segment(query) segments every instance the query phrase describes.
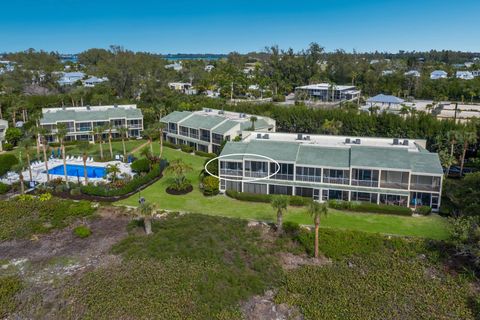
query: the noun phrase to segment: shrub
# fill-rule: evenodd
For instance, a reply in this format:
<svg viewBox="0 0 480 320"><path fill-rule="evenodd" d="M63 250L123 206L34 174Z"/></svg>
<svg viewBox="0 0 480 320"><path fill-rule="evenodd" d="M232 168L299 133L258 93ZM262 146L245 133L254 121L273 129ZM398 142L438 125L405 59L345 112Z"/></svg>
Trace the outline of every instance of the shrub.
<svg viewBox="0 0 480 320"><path fill-rule="evenodd" d="M226 193L227 196L243 201L257 202L270 203L272 195L241 192L231 190L227 190ZM295 206L304 206L308 204L311 200L308 198L297 196L288 196L289 204Z"/></svg>
<svg viewBox="0 0 480 320"><path fill-rule="evenodd" d="M195 149L194 154L198 156L210 158L214 158L218 156L214 153L209 153L197 150L196 151Z"/></svg>
<svg viewBox="0 0 480 320"><path fill-rule="evenodd" d="M298 223L290 221L287 221L283 222L282 226L284 233L292 237L292 238L296 238L299 235L300 231L300 226Z"/></svg>
<svg viewBox="0 0 480 320"><path fill-rule="evenodd" d="M390 214L406 216L411 216L412 212L408 207L406 207L391 205L378 204L366 202L350 202L338 200L332 200L327 203L330 208L341 210L345 210L357 212L382 213L380 214Z"/></svg>
<svg viewBox="0 0 480 320"><path fill-rule="evenodd" d="M75 227L73 230L74 235L80 238L85 238L89 237L92 233L92 231L87 226L81 225L82 226Z"/></svg>
<svg viewBox="0 0 480 320"><path fill-rule="evenodd" d="M164 141L163 144L163 146L174 149L180 149L181 146L176 144L170 143L172 142Z"/></svg>
<svg viewBox="0 0 480 320"><path fill-rule="evenodd" d="M43 202L44 201L48 201L52 199L52 195L51 194L47 192L48 193L45 193L41 194L38 198L38 200Z"/></svg>
<svg viewBox="0 0 480 320"><path fill-rule="evenodd" d="M5 144L4 142L3 149L5 151L12 151L14 147L14 145L10 143L6 142Z"/></svg>
<svg viewBox="0 0 480 320"><path fill-rule="evenodd" d="M0 194L4 194L8 192L11 188L11 186L0 182Z"/></svg>
<svg viewBox="0 0 480 320"><path fill-rule="evenodd" d="M290 196L289 199L289 204L293 206L303 206L307 205L310 201L313 201L309 198L298 196Z"/></svg>
<svg viewBox="0 0 480 320"><path fill-rule="evenodd" d="M212 176L208 176L203 179L202 184L203 182L203 194L206 196L213 196L218 194L219 192L219 182L218 178Z"/></svg>
<svg viewBox="0 0 480 320"><path fill-rule="evenodd" d="M70 194L73 196L78 196L82 194L81 189L80 187L75 187L77 188L73 188L70 190Z"/></svg>
<svg viewBox="0 0 480 320"><path fill-rule="evenodd" d="M145 172L145 173L149 171L150 169L150 162L148 159L144 158L136 160L131 164L131 169L135 172L140 173Z"/></svg>
<svg viewBox="0 0 480 320"><path fill-rule="evenodd" d="M426 216L430 214L432 210L431 209L429 206L420 206L415 209L415 213L417 214Z"/></svg>
<svg viewBox="0 0 480 320"><path fill-rule="evenodd" d="M274 95L272 98L272 101L275 102L285 102L286 99L284 95L280 94L276 94L278 95Z"/></svg>
<svg viewBox="0 0 480 320"><path fill-rule="evenodd" d="M8 142L9 143L15 146L16 146L21 139L23 134L21 129L13 127L9 127L6 131L5 134L5 138Z"/></svg>
<svg viewBox="0 0 480 320"><path fill-rule="evenodd" d="M17 200L22 201L29 202L35 200L35 197L31 195L27 194L22 194L17 197Z"/></svg>
<svg viewBox="0 0 480 320"><path fill-rule="evenodd" d="M182 145L181 148L182 151L186 153L192 153L194 150L194 148L190 146L186 145Z"/></svg>
<svg viewBox="0 0 480 320"><path fill-rule="evenodd" d="M2 176L8 172L11 168L19 162L16 156L11 154L3 154L5 155L0 155L0 176Z"/></svg>

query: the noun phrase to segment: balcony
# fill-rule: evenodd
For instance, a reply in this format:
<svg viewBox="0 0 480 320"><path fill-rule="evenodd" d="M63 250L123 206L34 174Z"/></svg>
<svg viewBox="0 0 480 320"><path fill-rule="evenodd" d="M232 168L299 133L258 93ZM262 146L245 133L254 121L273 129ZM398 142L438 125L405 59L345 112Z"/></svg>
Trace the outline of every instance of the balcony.
<svg viewBox="0 0 480 320"><path fill-rule="evenodd" d="M138 129L142 128L142 125L140 124L129 124L126 126L130 129Z"/></svg>
<svg viewBox="0 0 480 320"><path fill-rule="evenodd" d="M82 132L87 132L92 130L92 128L90 127L81 127L77 128L77 131Z"/></svg>
<svg viewBox="0 0 480 320"><path fill-rule="evenodd" d="M417 184L412 183L410 187L410 189L414 190L427 191L431 191L438 192L440 191L440 187L439 185L429 184L421 184L415 183Z"/></svg>
<svg viewBox="0 0 480 320"><path fill-rule="evenodd" d="M290 180L290 181L294 179L294 175L292 174L277 174L273 176L272 179L281 180Z"/></svg>
<svg viewBox="0 0 480 320"><path fill-rule="evenodd" d="M221 145L223 141L223 139L213 138L212 141L213 144L216 144Z"/></svg>
<svg viewBox="0 0 480 320"><path fill-rule="evenodd" d="M349 184L349 180L348 178L344 178L330 177L325 176L323 177L323 181L324 183L337 184L342 184L347 185Z"/></svg>
<svg viewBox="0 0 480 320"><path fill-rule="evenodd" d="M220 169L220 173L221 175L238 176L242 176L243 174L243 170L225 169Z"/></svg>
<svg viewBox="0 0 480 320"><path fill-rule="evenodd" d="M321 178L320 176L302 175L297 174L296 176L296 180L299 181L312 182L316 182L320 183L321 182Z"/></svg>
<svg viewBox="0 0 480 320"><path fill-rule="evenodd" d="M408 189L408 183L395 182L391 181L381 181L380 183L380 187L382 188L397 189L401 189L405 190Z"/></svg>
<svg viewBox="0 0 480 320"><path fill-rule="evenodd" d="M189 130L181 130L180 133L180 135L188 137L189 136L188 131Z"/></svg>
<svg viewBox="0 0 480 320"><path fill-rule="evenodd" d="M203 134L200 138L200 140L208 142L210 142L210 136L203 136Z"/></svg>
<svg viewBox="0 0 480 320"><path fill-rule="evenodd" d="M248 177L259 178L263 178L268 176L268 172L262 171L245 171L245 176Z"/></svg>
<svg viewBox="0 0 480 320"><path fill-rule="evenodd" d="M351 184L354 186L374 187L378 187L378 179L377 181L373 180L360 180L352 179Z"/></svg>

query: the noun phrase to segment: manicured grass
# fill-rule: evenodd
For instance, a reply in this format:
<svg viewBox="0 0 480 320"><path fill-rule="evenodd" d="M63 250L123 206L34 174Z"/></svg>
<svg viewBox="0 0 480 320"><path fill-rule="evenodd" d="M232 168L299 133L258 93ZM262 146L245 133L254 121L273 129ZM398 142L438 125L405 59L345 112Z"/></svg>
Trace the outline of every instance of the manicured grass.
<svg viewBox="0 0 480 320"><path fill-rule="evenodd" d="M226 196L204 197L199 188L199 174L202 169L206 158L196 156L168 148L164 148L164 157L170 160L181 158L195 169L187 175L192 182L194 189L191 193L181 196L168 195L165 191L168 185L169 177L168 175L140 193L148 201L154 202L162 209L185 212L191 212L237 218L267 221L274 221L276 216L274 211L269 204L239 201ZM408 217L377 214L344 212L332 209L327 217L323 218L322 223L323 227L355 230L396 235L424 237L435 239L446 239L449 235L448 226L444 219L438 216L418 217ZM285 221L292 221L302 224L312 225L312 220L302 207L290 207L285 216ZM138 206L139 193L137 194L116 204L120 205ZM154 152L158 154L158 143L154 143Z"/></svg>

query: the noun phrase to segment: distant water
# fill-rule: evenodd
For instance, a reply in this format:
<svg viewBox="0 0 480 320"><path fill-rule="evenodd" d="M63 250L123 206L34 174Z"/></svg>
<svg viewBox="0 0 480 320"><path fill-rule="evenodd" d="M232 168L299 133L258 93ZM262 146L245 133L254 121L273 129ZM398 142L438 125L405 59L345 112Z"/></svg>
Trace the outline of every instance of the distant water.
<svg viewBox="0 0 480 320"><path fill-rule="evenodd" d="M192 56L186 55L185 56L181 55L174 55L170 56L164 56L164 60L165 59L169 61L191 60L199 60L214 61L219 60L226 57L226 55L204 55L206 56L201 55L197 56L193 55Z"/></svg>

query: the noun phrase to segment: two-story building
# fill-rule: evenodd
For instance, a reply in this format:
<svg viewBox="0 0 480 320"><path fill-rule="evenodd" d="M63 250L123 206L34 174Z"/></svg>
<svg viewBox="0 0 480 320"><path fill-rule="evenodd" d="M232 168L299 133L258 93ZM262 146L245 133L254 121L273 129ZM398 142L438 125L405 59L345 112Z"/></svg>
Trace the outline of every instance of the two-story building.
<svg viewBox="0 0 480 320"><path fill-rule="evenodd" d="M359 98L361 93L355 86L349 85L337 85L326 83L322 83L318 84L314 84L297 87L295 89L295 93L296 99L301 100L311 99L312 100L317 100L327 102L334 102L347 101L354 100Z"/></svg>
<svg viewBox="0 0 480 320"><path fill-rule="evenodd" d="M57 131L57 125L61 123L65 124L68 132L65 141L70 141L77 140L95 142L95 128L100 127L104 129L104 138L111 129L113 138L119 136L118 128L123 127L128 129L127 133L128 137L140 137L143 130L143 115L140 109L135 105L110 105L108 106L95 106L75 107L53 108L46 108L42 109L42 117L39 124L49 132L48 140L51 142L59 140L55 135Z"/></svg>
<svg viewBox="0 0 480 320"><path fill-rule="evenodd" d="M224 141L230 141L242 135L242 131L249 130L264 132L275 132L275 120L267 117L250 115L240 113L204 108L203 110L191 112L189 111L175 111L162 118L160 122L164 123L165 127L164 132L164 139L172 144L188 145L199 151L217 153ZM252 116L256 120L252 122Z"/></svg>
<svg viewBox="0 0 480 320"><path fill-rule="evenodd" d="M440 205L443 171L437 154L425 150L425 140L418 140L354 137L276 133L261 134L253 133L244 133L243 141L239 142L229 142L223 148L219 162L220 191L232 190L251 193L295 195L311 198L320 201L326 201L334 199L349 201L359 201L412 207L428 206L437 211Z"/></svg>
<svg viewBox="0 0 480 320"><path fill-rule="evenodd" d="M5 135L6 131L8 128L8 121L1 119L0 120L0 151L3 151L3 146L5 139Z"/></svg>

